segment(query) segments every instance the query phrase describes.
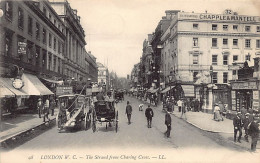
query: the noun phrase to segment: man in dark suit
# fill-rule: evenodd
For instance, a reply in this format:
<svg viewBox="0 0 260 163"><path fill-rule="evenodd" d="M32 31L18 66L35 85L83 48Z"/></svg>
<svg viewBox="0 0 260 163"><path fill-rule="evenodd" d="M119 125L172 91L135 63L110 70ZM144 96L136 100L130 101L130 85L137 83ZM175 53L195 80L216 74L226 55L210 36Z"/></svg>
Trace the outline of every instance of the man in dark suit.
<svg viewBox="0 0 260 163"><path fill-rule="evenodd" d="M167 128L167 132L166 130L165 134L168 139L170 137L171 127L171 117L168 111L166 111L165 120L165 124Z"/></svg>
<svg viewBox="0 0 260 163"><path fill-rule="evenodd" d="M149 128L151 128L152 118L154 115L153 111L150 106L149 104L148 107L145 112L145 115L147 119L148 127Z"/></svg>
<svg viewBox="0 0 260 163"><path fill-rule="evenodd" d="M128 120L128 125L132 124L131 123L131 117L132 111L132 107L129 102L130 101L127 101L126 112Z"/></svg>
<svg viewBox="0 0 260 163"><path fill-rule="evenodd" d="M242 132L242 123L241 116L241 112L238 112L236 116L233 120L234 132L234 142L236 142L237 131L238 132L239 132L238 142L241 143L240 138L241 140Z"/></svg>
<svg viewBox="0 0 260 163"><path fill-rule="evenodd" d="M252 139L251 146L251 151L255 152L256 150L257 143L259 136L259 124L256 122L258 122L258 118L256 117L254 117L254 119L249 126L249 135L250 135Z"/></svg>

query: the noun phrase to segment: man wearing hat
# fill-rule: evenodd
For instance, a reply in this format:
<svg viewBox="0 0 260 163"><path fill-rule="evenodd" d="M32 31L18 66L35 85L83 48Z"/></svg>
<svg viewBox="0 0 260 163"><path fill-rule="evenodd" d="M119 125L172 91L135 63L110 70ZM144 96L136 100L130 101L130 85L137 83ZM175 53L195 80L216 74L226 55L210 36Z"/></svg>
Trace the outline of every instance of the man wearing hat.
<svg viewBox="0 0 260 163"><path fill-rule="evenodd" d="M168 111L166 111L165 120L165 124L167 128L167 132L166 130L165 135L168 139L170 137L171 127L171 117Z"/></svg>
<svg viewBox="0 0 260 163"><path fill-rule="evenodd" d="M257 142L259 137L259 124L257 123L258 121L258 117L254 117L254 120L249 124L249 128L248 132L249 130L249 135L250 135L252 139L251 146L251 151L256 151Z"/></svg>
<svg viewBox="0 0 260 163"><path fill-rule="evenodd" d="M243 120L243 125L245 132L245 136L244 137L247 143L248 141L249 143L248 136L248 126L250 122L249 117L249 113L247 113L246 112L245 117Z"/></svg>
<svg viewBox="0 0 260 163"><path fill-rule="evenodd" d="M132 110L132 106L131 106L129 101L127 101L126 112L128 120L128 125L132 124L131 123L131 118Z"/></svg>
<svg viewBox="0 0 260 163"><path fill-rule="evenodd" d="M43 99L39 98L37 103L37 107L39 118L41 118L42 109L43 105L42 100Z"/></svg>
<svg viewBox="0 0 260 163"><path fill-rule="evenodd" d="M240 139L241 141L242 131L242 123L241 116L241 112L238 112L236 116L233 120L234 132L234 142L236 142L237 131L238 132L239 132L238 142L241 143Z"/></svg>
<svg viewBox="0 0 260 163"><path fill-rule="evenodd" d="M145 115L147 119L147 124L148 128L151 128L152 118L154 115L152 108L151 109L150 104L148 104L148 107L145 111Z"/></svg>

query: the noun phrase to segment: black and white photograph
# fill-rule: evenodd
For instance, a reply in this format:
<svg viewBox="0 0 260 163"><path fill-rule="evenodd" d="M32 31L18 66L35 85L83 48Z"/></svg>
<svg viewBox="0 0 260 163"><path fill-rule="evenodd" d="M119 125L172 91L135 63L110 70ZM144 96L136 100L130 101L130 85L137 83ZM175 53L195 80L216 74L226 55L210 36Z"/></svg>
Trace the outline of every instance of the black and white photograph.
<svg viewBox="0 0 260 163"><path fill-rule="evenodd" d="M0 0L0 163L96 163L110 162L129 163L230 163L260 163L259 131L260 125L260 0Z"/></svg>

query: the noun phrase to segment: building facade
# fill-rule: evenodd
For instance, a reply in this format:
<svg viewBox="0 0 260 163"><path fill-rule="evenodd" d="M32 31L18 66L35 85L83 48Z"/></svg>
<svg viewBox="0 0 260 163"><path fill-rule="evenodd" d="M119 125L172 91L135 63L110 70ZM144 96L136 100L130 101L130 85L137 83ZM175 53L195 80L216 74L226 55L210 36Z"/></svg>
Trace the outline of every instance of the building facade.
<svg viewBox="0 0 260 163"><path fill-rule="evenodd" d="M64 23L65 25L66 41L66 47L64 59L64 76L65 74L68 79L75 78L78 82L82 77L83 81L87 81L88 78L94 78L92 77L96 75L97 70L96 68L96 71L88 70L90 69L89 65L93 64L88 62L93 62L88 58L91 58L89 54L90 53L87 53L85 49L85 45L87 44L85 40L85 32L80 23L80 16L77 15L77 10L71 8L71 7L67 0L52 0L54 1L50 1L51 5L58 14L61 19ZM93 72L96 74L89 74L89 72ZM92 69L96 67L97 66L91 66Z"/></svg>
<svg viewBox="0 0 260 163"><path fill-rule="evenodd" d="M254 58L260 54L260 17L256 16L250 16L238 15L237 13L230 10L226 10L221 14L197 13L177 12L171 22L169 27L161 38L162 51L161 55L162 65L161 69L164 75L164 79L167 83L167 77L172 76L174 82L180 83L182 87L184 96L187 96L197 98L202 102L202 107L211 112L215 103L220 101L226 105L230 110L231 108L230 80L234 80L238 78L237 72L241 64L247 61L250 67L254 65Z"/></svg>
<svg viewBox="0 0 260 163"><path fill-rule="evenodd" d="M101 86L104 91L108 91L110 89L109 86L110 86L109 75L108 68L106 67L102 64L98 62L97 61L98 71L98 81L97 81L100 88Z"/></svg>
<svg viewBox="0 0 260 163"><path fill-rule="evenodd" d="M1 74L8 74L12 70L13 66L24 69L23 71L46 78L50 78L54 76L58 79L63 77L63 70L62 66L64 58L65 34L63 30L65 27L63 23L55 12L51 7L48 1L41 1L37 2L33 1L1 1L1 8L3 8L4 14L1 20L1 44Z"/></svg>

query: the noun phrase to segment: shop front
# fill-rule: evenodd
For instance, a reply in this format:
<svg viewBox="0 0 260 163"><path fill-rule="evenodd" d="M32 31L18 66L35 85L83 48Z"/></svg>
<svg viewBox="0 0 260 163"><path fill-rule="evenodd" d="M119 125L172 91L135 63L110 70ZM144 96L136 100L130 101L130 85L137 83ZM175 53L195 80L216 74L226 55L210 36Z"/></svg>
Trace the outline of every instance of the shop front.
<svg viewBox="0 0 260 163"><path fill-rule="evenodd" d="M231 83L232 89L231 93L232 99L232 111L240 111L243 107L248 110L250 108L254 109L255 110L259 110L259 81L255 80L252 80L248 81L234 81Z"/></svg>

